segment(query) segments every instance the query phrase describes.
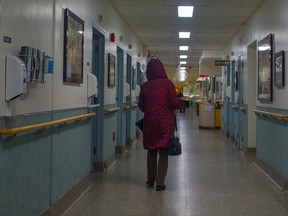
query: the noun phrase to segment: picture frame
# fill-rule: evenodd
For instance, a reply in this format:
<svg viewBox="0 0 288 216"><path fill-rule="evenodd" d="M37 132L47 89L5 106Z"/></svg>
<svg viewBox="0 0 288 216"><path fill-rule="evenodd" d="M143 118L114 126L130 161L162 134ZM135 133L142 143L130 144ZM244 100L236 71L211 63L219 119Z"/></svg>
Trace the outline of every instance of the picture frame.
<svg viewBox="0 0 288 216"><path fill-rule="evenodd" d="M276 53L275 56L275 86L278 87L284 87L285 85L285 54L284 50L281 51Z"/></svg>
<svg viewBox="0 0 288 216"><path fill-rule="evenodd" d="M84 33L84 21L68 9L66 8L64 12L64 41L63 64L63 81L66 83L79 83L79 84L83 83L83 55Z"/></svg>
<svg viewBox="0 0 288 216"><path fill-rule="evenodd" d="M111 88L115 87L116 76L115 73L115 55L114 55L110 53L108 55L108 87Z"/></svg>
<svg viewBox="0 0 288 216"><path fill-rule="evenodd" d="M258 47L257 45L258 53L258 101L261 103L271 103L273 100L273 58L273 41L274 39L273 34L268 34L265 38L258 42Z"/></svg>

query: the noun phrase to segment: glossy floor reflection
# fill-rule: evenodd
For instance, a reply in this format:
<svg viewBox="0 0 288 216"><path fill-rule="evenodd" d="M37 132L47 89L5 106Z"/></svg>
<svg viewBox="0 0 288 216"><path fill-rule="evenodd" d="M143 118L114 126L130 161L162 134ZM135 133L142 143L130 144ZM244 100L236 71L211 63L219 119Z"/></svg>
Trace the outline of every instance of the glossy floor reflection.
<svg viewBox="0 0 288 216"><path fill-rule="evenodd" d="M170 157L168 173L166 180L166 191L159 192L145 187L146 175L146 151L142 149L141 140L131 149L121 156L117 157L117 161L107 173L97 173L91 175L91 187L65 212L63 216L112 216L116 215L125 216L236 216L281 216L288 215L288 196L269 180L252 162L247 160L229 139L224 136L220 130L208 129L198 129L198 119L194 109L188 108L185 114L177 113L179 134L183 147L183 155L176 157Z"/></svg>

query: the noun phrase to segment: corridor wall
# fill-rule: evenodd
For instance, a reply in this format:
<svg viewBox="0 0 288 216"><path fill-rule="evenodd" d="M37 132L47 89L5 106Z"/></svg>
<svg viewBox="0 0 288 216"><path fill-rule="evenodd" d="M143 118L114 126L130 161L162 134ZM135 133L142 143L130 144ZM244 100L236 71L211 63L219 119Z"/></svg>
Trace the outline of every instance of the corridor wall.
<svg viewBox="0 0 288 216"><path fill-rule="evenodd" d="M97 28L105 35L105 63L104 80L105 84L104 91L98 93L105 96L104 107L113 107L116 103L116 87L108 88L107 84L108 74L106 53L116 54L116 45L122 47L125 53L129 53L134 61L145 62L141 57L143 48L141 44L109 2L105 0L92 1L88 0L79 1L63 0L49 0L45 1L25 0L1 0L0 5L1 35L11 37L11 43L0 42L0 128L10 128L56 120L89 112L87 101L87 73L92 73L92 27ZM1 136L0 143L0 182L1 186L0 195L0 215L19 216L37 216L50 207L66 193L90 173L92 164L91 159L92 155L91 138L93 134L91 122L86 120L71 124L49 128L40 133L35 131L18 134L14 140L8 141L5 136ZM12 116L5 116L6 102L4 97L5 93L5 58L7 54L18 56L22 46L30 46L41 50L54 59L53 73L45 75L45 83L28 83L27 93L23 99L18 98L10 102ZM83 83L77 84L63 83L63 56L64 8L68 8L85 22L84 29ZM116 144L111 137L116 128L108 127L104 134L97 134L106 138L102 148L104 160L114 154ZM118 124L116 116L105 120L104 126ZM109 40L111 31L115 33L117 39L114 43ZM129 49L127 44L133 44L133 48ZM102 21L98 20L100 15L104 17ZM104 115L104 113L96 113L96 115ZM120 42L120 36L125 39ZM135 94L133 90L130 94Z"/></svg>
<svg viewBox="0 0 288 216"><path fill-rule="evenodd" d="M288 100L286 99L288 95L288 87L287 89L288 80L285 81L285 87L281 88L276 87L273 82L272 91L273 89L273 101L270 103L263 103L257 100L257 82L258 73L257 69L252 74L247 72L247 52L249 45L260 41L271 33L275 35L274 48L274 54L282 50L287 52L288 48L288 41L287 37L288 31L288 24L287 22L288 16L286 12L288 9L288 2L284 0L279 0L275 1L271 0L266 0L263 4L237 34L225 48L223 51L223 56L226 56L233 52L237 58L242 53L244 57L244 79L243 86L244 92L243 96L244 104L248 104L248 125L249 123L249 116L255 116L254 110L256 109L270 112L286 114L288 113ZM287 141L284 134L287 134L287 123L284 121L267 118L256 116L256 142L255 144L257 157L267 166L267 170L271 169L285 179L287 185L288 173L288 155ZM256 106L250 103L247 98L251 93L246 90L252 88L247 86L249 77L256 78L255 88L256 88L255 102ZM284 76L287 77L287 69ZM280 186L285 187L285 183Z"/></svg>

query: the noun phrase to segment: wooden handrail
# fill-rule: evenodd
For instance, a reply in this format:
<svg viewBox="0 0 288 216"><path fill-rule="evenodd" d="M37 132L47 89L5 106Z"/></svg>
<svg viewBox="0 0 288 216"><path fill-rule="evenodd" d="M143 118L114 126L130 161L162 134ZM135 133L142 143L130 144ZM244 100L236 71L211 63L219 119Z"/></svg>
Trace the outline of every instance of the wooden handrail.
<svg viewBox="0 0 288 216"><path fill-rule="evenodd" d="M131 106L123 106L123 110L125 110L129 108Z"/></svg>
<svg viewBox="0 0 288 216"><path fill-rule="evenodd" d="M248 109L244 107L240 107L240 109L242 112L246 112L247 110Z"/></svg>
<svg viewBox="0 0 288 216"><path fill-rule="evenodd" d="M14 128L0 129L0 135L13 135L22 132L41 129L60 124L62 124L76 120L79 120L83 118L90 118L94 116L96 114L94 113L86 113L88 114L84 114L76 116L60 119L58 120L41 123L25 126Z"/></svg>
<svg viewBox="0 0 288 216"><path fill-rule="evenodd" d="M255 114L259 114L258 115L260 114L266 116L275 117L279 118L284 119L288 118L288 114L281 114L277 113L269 112L258 110L254 110Z"/></svg>
<svg viewBox="0 0 288 216"><path fill-rule="evenodd" d="M119 107L114 108L106 109L104 111L106 114L111 113L117 112L119 109Z"/></svg>

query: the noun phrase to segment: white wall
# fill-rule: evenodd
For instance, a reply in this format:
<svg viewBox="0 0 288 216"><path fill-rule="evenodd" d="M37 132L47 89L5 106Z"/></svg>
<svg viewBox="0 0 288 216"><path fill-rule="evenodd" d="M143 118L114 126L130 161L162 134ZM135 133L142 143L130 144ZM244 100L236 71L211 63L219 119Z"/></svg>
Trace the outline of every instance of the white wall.
<svg viewBox="0 0 288 216"><path fill-rule="evenodd" d="M223 53L223 57L229 55L232 51L235 52L235 56L239 56L242 52L246 58L247 56L247 48L252 42L261 40L269 34L271 33L275 34L275 53L281 50L287 51L288 47L288 37L287 39L288 31L288 12L288 0L266 0L245 26L241 29L231 42L225 49ZM286 87L283 89L278 89L273 86L273 103L256 103L259 105L268 107L283 108L287 108L288 104L288 100L285 99L288 94L287 83L288 85L288 79L286 79ZM247 83L248 76L244 74L244 83ZM287 78L287 69L285 75ZM246 69L243 73L247 73ZM287 63L287 57L286 60Z"/></svg>
<svg viewBox="0 0 288 216"><path fill-rule="evenodd" d="M91 1L93 0L40 0L1 0L1 37L8 36L12 38L12 44L0 42L0 116L4 115L5 109L5 58L6 54L18 55L20 51L21 46L31 46L44 51L50 56L54 57L54 73L45 75L46 84L28 84L28 93L24 100L17 99L11 103L13 110L13 115L25 113L30 113L62 109L74 108L87 106L87 78L87 73L91 73L92 67L92 26L101 31L105 36L105 104L115 104L116 92L116 87L109 89L107 85L107 54L110 53L116 55L116 48L118 44L124 51L124 73L126 77L126 56L127 52L131 55L133 61L132 65L136 65L136 61L143 63L145 59L137 57L139 52L143 56L143 48L141 44L107 0ZM68 8L85 22L84 31L84 47L83 76L84 80L83 84L75 85L63 84L63 22L65 8ZM111 32L116 33L116 42L113 43L109 41L109 36ZM100 23L98 22L98 15L102 15L104 20ZM128 50L128 44L132 44L132 49ZM120 36L123 36L123 41L120 41Z"/></svg>
<svg viewBox="0 0 288 216"><path fill-rule="evenodd" d="M12 44L4 43L2 39L0 42L0 116L3 115L5 106L5 58L7 54L18 56L20 53L21 46L31 46L44 51L51 56L53 55L53 0L40 1L34 0L29 0L25 1L21 0L1 0L1 31L0 29L1 38L7 36L12 38ZM29 84L27 89L28 91L28 95L25 100L16 99L10 103L14 114L19 114L23 113L50 110L52 106L51 104L52 98L52 75L46 75L46 84Z"/></svg>

